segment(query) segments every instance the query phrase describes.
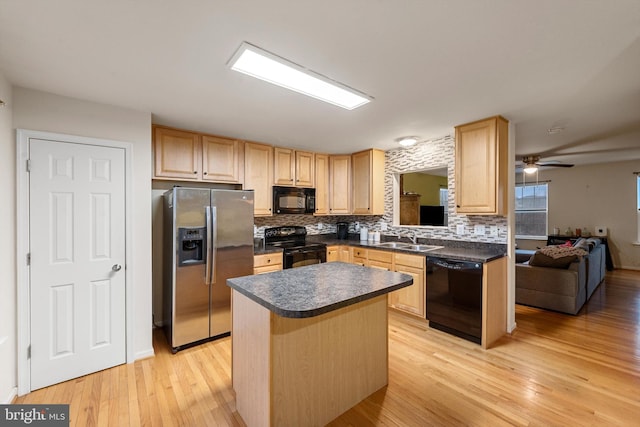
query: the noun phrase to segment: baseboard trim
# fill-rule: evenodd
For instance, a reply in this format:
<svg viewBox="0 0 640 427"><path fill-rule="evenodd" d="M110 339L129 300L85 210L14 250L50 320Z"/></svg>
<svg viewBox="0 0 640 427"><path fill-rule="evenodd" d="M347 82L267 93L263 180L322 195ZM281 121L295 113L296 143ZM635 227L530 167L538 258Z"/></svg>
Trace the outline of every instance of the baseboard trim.
<svg viewBox="0 0 640 427"><path fill-rule="evenodd" d="M618 269L631 270L640 271L640 266L620 266L622 267L617 267L614 269Z"/></svg>
<svg viewBox="0 0 640 427"><path fill-rule="evenodd" d="M2 403L8 405L8 404L12 404L14 400L17 396L17 387L13 387L10 391L8 395Z"/></svg>
<svg viewBox="0 0 640 427"><path fill-rule="evenodd" d="M146 350L140 351L135 353L135 357L134 361L135 361L147 358L154 357L155 355L153 348L151 348Z"/></svg>

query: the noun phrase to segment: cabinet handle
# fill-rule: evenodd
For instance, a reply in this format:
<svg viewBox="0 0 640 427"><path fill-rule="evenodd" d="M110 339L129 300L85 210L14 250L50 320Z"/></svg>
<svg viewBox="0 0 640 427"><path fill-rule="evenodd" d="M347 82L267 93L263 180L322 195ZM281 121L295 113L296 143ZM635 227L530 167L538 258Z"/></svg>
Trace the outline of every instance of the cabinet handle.
<svg viewBox="0 0 640 427"><path fill-rule="evenodd" d="M195 174L197 174L197 171L192 172Z"/></svg>
<svg viewBox="0 0 640 427"><path fill-rule="evenodd" d="M202 173L205 175L206 175L209 173L207 172Z"/></svg>

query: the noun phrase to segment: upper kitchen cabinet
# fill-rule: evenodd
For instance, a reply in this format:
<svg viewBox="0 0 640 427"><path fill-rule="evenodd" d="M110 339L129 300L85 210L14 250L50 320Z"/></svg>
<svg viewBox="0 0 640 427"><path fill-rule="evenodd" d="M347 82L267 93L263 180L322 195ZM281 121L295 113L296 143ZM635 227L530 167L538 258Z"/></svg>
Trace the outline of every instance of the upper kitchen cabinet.
<svg viewBox="0 0 640 427"><path fill-rule="evenodd" d="M154 148L154 178L174 180L204 181L211 182L241 184L243 179L243 142L233 139L203 134L159 126L153 126Z"/></svg>
<svg viewBox="0 0 640 427"><path fill-rule="evenodd" d="M384 215L384 152L376 149L370 149L364 151L352 154L353 198L353 208L352 213L356 215Z"/></svg>
<svg viewBox="0 0 640 427"><path fill-rule="evenodd" d="M315 167L314 160L314 153L302 151L296 151L291 149L279 147L274 147L274 184L281 186L293 186L310 188L314 187L314 171Z"/></svg>
<svg viewBox="0 0 640 427"><path fill-rule="evenodd" d="M489 118L455 127L455 178L456 212L460 214L477 214L506 215L507 209L507 183L508 121L499 115Z"/></svg>
<svg viewBox="0 0 640 427"><path fill-rule="evenodd" d="M329 156L325 154L315 154L315 186L316 190L315 209L315 215L325 215L329 214Z"/></svg>
<svg viewBox="0 0 640 427"><path fill-rule="evenodd" d="M329 158L329 214L334 215L338 215L351 214L351 155L331 155Z"/></svg>
<svg viewBox="0 0 640 427"><path fill-rule="evenodd" d="M182 180L200 180L202 177L202 159L201 139L199 134L191 132L168 128L153 126L154 160L154 178Z"/></svg>
<svg viewBox="0 0 640 427"><path fill-rule="evenodd" d="M244 157L244 143L238 140L206 135L202 135L202 159L203 180L224 183L242 183L243 179Z"/></svg>
<svg viewBox="0 0 640 427"><path fill-rule="evenodd" d="M250 189L254 190L254 216L272 216L272 185L268 177L273 176L273 147L268 145L249 142L245 142L244 171L244 189Z"/></svg>

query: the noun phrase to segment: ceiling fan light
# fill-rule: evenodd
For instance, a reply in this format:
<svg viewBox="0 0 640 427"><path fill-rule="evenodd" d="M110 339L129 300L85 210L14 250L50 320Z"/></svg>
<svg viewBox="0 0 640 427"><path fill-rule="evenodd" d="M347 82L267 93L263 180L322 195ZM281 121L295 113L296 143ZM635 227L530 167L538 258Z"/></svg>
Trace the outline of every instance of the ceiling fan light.
<svg viewBox="0 0 640 427"><path fill-rule="evenodd" d="M535 173L538 169L537 166L533 165L526 165L526 167L522 170L527 174L531 174Z"/></svg>

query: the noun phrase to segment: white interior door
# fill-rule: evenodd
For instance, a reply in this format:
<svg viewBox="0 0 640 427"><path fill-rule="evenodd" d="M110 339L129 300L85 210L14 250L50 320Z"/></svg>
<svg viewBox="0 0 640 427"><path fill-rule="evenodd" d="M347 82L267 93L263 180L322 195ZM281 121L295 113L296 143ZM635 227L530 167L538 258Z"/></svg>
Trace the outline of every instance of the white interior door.
<svg viewBox="0 0 640 427"><path fill-rule="evenodd" d="M125 149L31 138L30 143L29 224L31 262L30 273L31 390L33 390L120 364L126 361L125 281Z"/></svg>

